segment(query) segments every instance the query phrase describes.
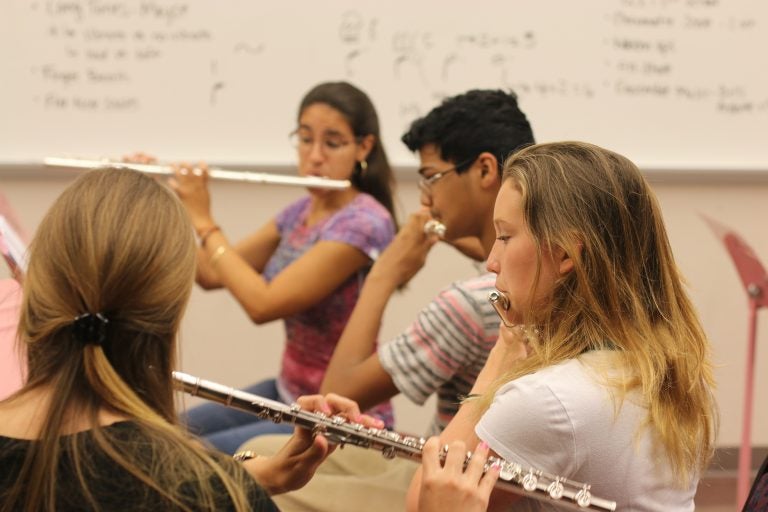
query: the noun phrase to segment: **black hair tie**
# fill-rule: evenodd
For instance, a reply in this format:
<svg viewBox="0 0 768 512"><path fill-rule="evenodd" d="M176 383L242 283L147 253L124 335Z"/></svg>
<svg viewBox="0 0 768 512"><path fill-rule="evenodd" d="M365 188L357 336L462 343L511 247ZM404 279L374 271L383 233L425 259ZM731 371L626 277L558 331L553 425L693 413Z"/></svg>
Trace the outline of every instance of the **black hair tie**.
<svg viewBox="0 0 768 512"><path fill-rule="evenodd" d="M84 313L74 318L73 333L76 340L83 344L92 344L101 345L106 341L107 335L107 328L110 321L101 313Z"/></svg>

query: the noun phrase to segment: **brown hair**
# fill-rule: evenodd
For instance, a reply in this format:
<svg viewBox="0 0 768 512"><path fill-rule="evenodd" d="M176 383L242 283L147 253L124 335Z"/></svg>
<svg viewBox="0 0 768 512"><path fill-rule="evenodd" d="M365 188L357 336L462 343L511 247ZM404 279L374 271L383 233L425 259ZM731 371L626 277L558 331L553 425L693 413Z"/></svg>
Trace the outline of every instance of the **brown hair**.
<svg viewBox="0 0 768 512"><path fill-rule="evenodd" d="M397 229L398 223L394 203L394 193L395 183L394 174L388 160L381 138L378 115L372 102L366 93L348 82L326 82L317 85L307 92L300 104L298 115L300 117L306 108L319 102L328 105L339 112L344 116L357 140L371 134L374 138L374 144L367 158L367 168L364 172L358 163L351 177L351 182L355 188L372 196L388 210Z"/></svg>
<svg viewBox="0 0 768 512"><path fill-rule="evenodd" d="M562 142L529 146L512 155L505 164L504 185L516 187L522 194L524 218L539 249L539 269L544 249L559 247L574 261L574 269L557 281L548 304L532 304L524 315L526 324L535 325L539 331L530 356L513 367L480 402L486 408L502 383L576 357L590 350L611 349L624 361L618 377L612 371L608 380L622 399L629 390L637 390L648 408L647 424L652 427L682 484L691 474L704 469L712 453L717 423L716 407L711 390L714 385L708 340L686 292L672 253L657 200L637 167L627 158L594 145L578 142Z"/></svg>
<svg viewBox="0 0 768 512"><path fill-rule="evenodd" d="M98 449L173 506L189 510L189 496L181 493L181 482L195 482L196 509L215 510L216 496L210 479L220 479L238 510L247 510L243 489L177 425L171 373L174 366L177 330L192 287L195 262L194 234L186 213L173 194L150 177L131 171L90 171L65 190L45 216L30 247L29 267L24 282L24 295L19 333L28 355L28 382L11 399L22 397L27 391L44 386L51 389L51 401L36 442L31 444L19 476L0 504L2 510L51 510L55 509L57 469L63 451L61 438L67 420L75 414L89 419ZM84 343L73 335L73 318L84 313L101 313L109 319L107 334L102 344ZM66 436L82 494L98 509L86 476L95 474L86 446L75 441L83 436ZM105 409L129 418L139 426L144 438L125 441L99 426L99 412Z"/></svg>

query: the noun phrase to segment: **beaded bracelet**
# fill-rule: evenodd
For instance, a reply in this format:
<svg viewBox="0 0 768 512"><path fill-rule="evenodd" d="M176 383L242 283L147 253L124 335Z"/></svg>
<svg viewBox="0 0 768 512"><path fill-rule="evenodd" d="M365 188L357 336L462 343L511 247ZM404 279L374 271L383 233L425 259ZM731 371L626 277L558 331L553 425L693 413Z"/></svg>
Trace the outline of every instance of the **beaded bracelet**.
<svg viewBox="0 0 768 512"><path fill-rule="evenodd" d="M207 240L214 232L220 231L220 227L217 225L213 225L205 230L202 234L199 235L199 239L200 247L204 248Z"/></svg>

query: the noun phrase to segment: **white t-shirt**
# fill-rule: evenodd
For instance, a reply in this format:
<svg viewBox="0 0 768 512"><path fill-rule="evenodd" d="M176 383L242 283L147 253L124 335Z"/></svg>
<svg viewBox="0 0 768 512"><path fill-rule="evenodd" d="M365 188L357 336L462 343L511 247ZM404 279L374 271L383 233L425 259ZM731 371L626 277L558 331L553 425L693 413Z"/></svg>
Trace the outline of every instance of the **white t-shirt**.
<svg viewBox="0 0 768 512"><path fill-rule="evenodd" d="M595 496L617 502L617 511L693 511L698 477L694 476L684 490L677 485L668 459L652 447L653 430L647 428L639 429L647 415L647 409L638 405L632 394L627 396L618 410L608 388L600 383L595 372L590 369L591 364L610 365L611 351L600 351L587 354L512 381L499 389L490 408L482 417L476 428L477 435L502 457L529 467L591 485L591 492ZM548 503L526 498L515 504L512 510L561 510Z"/></svg>

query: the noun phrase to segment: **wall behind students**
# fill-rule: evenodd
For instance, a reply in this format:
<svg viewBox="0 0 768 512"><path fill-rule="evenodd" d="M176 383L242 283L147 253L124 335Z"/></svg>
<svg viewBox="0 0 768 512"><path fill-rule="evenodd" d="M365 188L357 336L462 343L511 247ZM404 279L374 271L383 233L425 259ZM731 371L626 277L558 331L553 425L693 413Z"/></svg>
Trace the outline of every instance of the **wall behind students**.
<svg viewBox="0 0 768 512"><path fill-rule="evenodd" d="M324 79L349 79L372 96L381 115L385 142L395 164L410 165L410 157L397 140L408 123L431 108L440 98L475 87L504 87L517 91L540 140L585 139L626 154L645 169L724 170L766 168L768 147L763 140L768 124L768 69L747 57L768 46L768 4L755 0L619 0L614 2L555 0L482 0L466 3L348 0L324 2L254 2L250 0L152 0L136 2L121 0L6 0L0 3L0 60L4 65L0 91L0 164L34 164L46 156L118 156L128 148L147 148L168 159L203 158L215 163L271 166L293 162L287 135L294 127L295 104L309 86Z"/></svg>
<svg viewBox="0 0 768 512"><path fill-rule="evenodd" d="M703 213L735 228L753 248L763 262L768 263L768 239L765 228L766 202L768 183L758 181L744 182L690 182L654 180L654 187L660 199L676 258L688 282L691 294L713 345L718 386L716 393L721 409L722 423L718 446L738 445L740 437L747 329L747 299L737 274L726 251L697 214ZM282 348L283 331L280 322L259 326L252 325L230 294L223 292L204 292L196 287L183 323L181 346L181 367L184 371L234 386L240 386L275 374ZM223 229L234 239L244 236L267 220L292 199L302 193L301 189L215 182L212 187L214 212ZM431 253L426 267L401 294L396 295L387 311L382 328L383 340L398 334L440 288L450 281L475 274L478 269L450 248L441 244ZM72 178L63 174L49 177L3 177L0 186L19 215L21 221L30 232L36 228L46 210ZM768 386L768 317L764 311L759 314L755 403L765 403ZM395 402L398 427L405 431L421 433L433 411L433 404L421 409L400 398ZM412 170L403 170L399 191L399 202L403 211L410 211L419 201ZM756 445L768 446L768 410L756 406L753 438ZM7 275L7 269L0 265L0 277Z"/></svg>

